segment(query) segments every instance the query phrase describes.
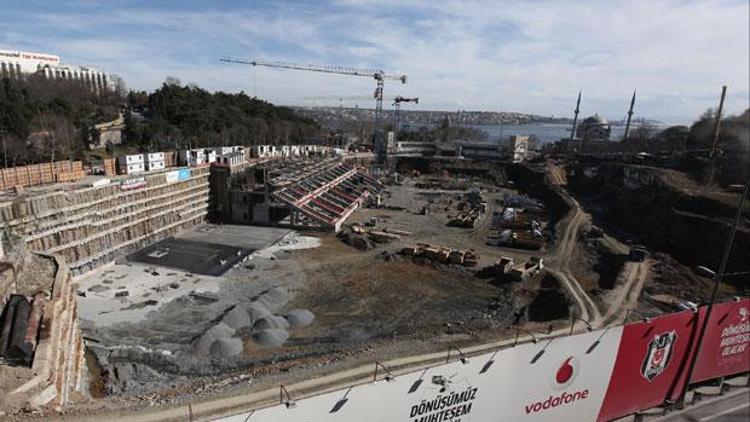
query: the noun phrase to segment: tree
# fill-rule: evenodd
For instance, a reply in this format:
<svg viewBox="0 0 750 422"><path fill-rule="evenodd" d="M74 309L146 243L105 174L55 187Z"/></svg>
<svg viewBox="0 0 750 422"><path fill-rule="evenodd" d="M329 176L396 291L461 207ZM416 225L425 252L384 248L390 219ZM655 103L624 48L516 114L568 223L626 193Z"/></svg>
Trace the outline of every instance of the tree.
<svg viewBox="0 0 750 422"><path fill-rule="evenodd" d="M651 138L656 132L656 127L652 124L644 121L629 134L630 139L643 140L647 140Z"/></svg>

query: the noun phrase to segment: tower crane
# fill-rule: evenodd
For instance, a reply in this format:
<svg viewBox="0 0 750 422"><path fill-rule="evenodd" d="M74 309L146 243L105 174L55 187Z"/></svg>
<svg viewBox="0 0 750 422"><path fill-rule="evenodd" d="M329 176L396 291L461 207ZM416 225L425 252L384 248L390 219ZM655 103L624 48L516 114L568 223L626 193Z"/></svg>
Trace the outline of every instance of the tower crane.
<svg viewBox="0 0 750 422"><path fill-rule="evenodd" d="M416 104L420 103L418 97L408 98L400 96L396 96L393 103L394 107L394 120L393 124L394 132L394 142L398 142L398 135L400 128L400 104L404 102L412 102Z"/></svg>
<svg viewBox="0 0 750 422"><path fill-rule="evenodd" d="M383 145L382 117L383 89L385 80L396 80L405 85L408 76L403 74L389 73L382 70L328 65L306 64L282 61L246 60L227 58L223 58L219 61L230 63L286 69L308 71L323 73L370 77L376 80L376 89L374 93L374 97L376 101L375 126L375 136L374 145L378 160L382 164L385 160L387 152Z"/></svg>
<svg viewBox="0 0 750 422"><path fill-rule="evenodd" d="M349 101L353 102L360 101L373 101L377 99L373 96L359 95L332 95L328 96L313 96L303 97L304 100L310 100L314 101L325 100L339 100L340 102ZM392 96L384 96L383 99L385 101L394 101L398 97Z"/></svg>

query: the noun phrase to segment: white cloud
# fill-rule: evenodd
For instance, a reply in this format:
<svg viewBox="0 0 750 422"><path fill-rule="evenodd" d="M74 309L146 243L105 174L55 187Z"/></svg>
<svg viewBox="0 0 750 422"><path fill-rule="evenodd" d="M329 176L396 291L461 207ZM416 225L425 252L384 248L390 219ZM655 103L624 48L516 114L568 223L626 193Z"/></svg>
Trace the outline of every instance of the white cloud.
<svg viewBox="0 0 750 422"><path fill-rule="evenodd" d="M282 3L262 9L221 10L217 8L172 10L123 7L106 10L87 7L74 12L61 13L25 11L25 28L10 19L7 31L0 35L0 44L18 44L21 32L32 47L61 53L64 59L100 66L122 75L132 88L152 89L170 74L212 89L252 91L252 75L255 71L259 95L278 102L298 102L306 96L358 94L369 95L375 86L370 80L299 72L235 67L216 62L225 55L253 58L268 58L384 68L406 72L410 77L407 86L386 85L386 93L420 96L420 108L512 110L544 114L569 115L577 89L584 89L583 112L599 112L615 119L624 115L632 89L638 87L637 115L691 118L716 104L721 84L729 84L728 110L735 113L748 107L750 33L747 1L655 1L603 2L557 1L449 1L445 2L344 0L327 7Z"/></svg>

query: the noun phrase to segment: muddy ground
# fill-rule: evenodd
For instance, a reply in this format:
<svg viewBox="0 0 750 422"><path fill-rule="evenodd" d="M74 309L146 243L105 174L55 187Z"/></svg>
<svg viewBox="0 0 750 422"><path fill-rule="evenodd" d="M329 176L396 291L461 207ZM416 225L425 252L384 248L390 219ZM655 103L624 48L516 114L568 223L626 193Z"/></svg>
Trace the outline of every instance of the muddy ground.
<svg viewBox="0 0 750 422"><path fill-rule="evenodd" d="M369 349L385 355L392 353L412 354L427 350L439 350L451 344L501 336L511 325L531 321L545 322L568 317L569 304L559 284L539 277L520 283L475 276L476 269L494 264L501 255L513 257L522 262L531 255L526 251L486 245L489 219L486 215L473 229L447 226L465 190L419 189L413 181L400 186L388 186L383 208L358 209L349 220L353 224L365 224L375 217L374 230L396 229L410 233L395 242L379 244L366 252L347 245L331 233L305 233L306 238L318 238L319 246L307 249L263 248L284 234L273 229L252 227L201 228L180 236L192 242L223 242L234 247L258 249L248 258L220 276L193 274L183 270L135 262L120 262L79 284L81 325L94 359L88 359L92 372L102 375L92 381L93 390L108 395L139 396L185 391L209 380L238 371L267 373L277 363L304 366L313 362L331 362ZM284 299L268 309L279 317L299 308L313 313L315 320L309 327L289 327L287 339L274 348L257 340L257 327L240 328L227 336L241 340L241 354L230 357L217 353L203 354L195 352L202 336L217 326L234 307L249 305L270 289L284 289ZM481 256L477 268L437 264L400 256L397 251L420 242L474 250ZM512 191L478 183L490 214L502 207L501 196ZM433 211L423 216L419 210L429 203ZM125 290L128 296L115 297Z"/></svg>

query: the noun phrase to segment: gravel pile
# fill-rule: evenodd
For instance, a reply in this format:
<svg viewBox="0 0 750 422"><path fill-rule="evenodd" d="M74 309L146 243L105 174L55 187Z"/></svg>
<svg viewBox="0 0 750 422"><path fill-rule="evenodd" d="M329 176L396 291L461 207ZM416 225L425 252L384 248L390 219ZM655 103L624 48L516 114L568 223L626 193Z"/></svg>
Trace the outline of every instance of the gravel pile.
<svg viewBox="0 0 750 422"><path fill-rule="evenodd" d="M253 323L265 317L271 316L272 314L264 305L258 302L251 302L247 307L247 311L252 323Z"/></svg>
<svg viewBox="0 0 750 422"><path fill-rule="evenodd" d="M277 286L267 290L259 295L257 302L263 305L268 309L272 310L280 307L287 303L289 299L288 291L285 288Z"/></svg>
<svg viewBox="0 0 750 422"><path fill-rule="evenodd" d="M224 316L221 321L226 324L233 329L238 330L242 328L251 326L253 322L250 317L248 310L247 305L242 304L238 304L228 312Z"/></svg>
<svg viewBox="0 0 750 422"><path fill-rule="evenodd" d="M294 309L288 313L285 317L291 327L296 328L302 328L310 326L314 322L315 317L313 313L305 309Z"/></svg>
<svg viewBox="0 0 750 422"><path fill-rule="evenodd" d="M243 350L243 344L241 339L237 338L222 338L213 342L210 348L210 354L213 356L223 358L229 358L239 356Z"/></svg>
<svg viewBox="0 0 750 422"><path fill-rule="evenodd" d="M280 329L285 330L289 328L290 324L285 318L273 315L266 317L262 318L255 322L253 326L253 330L258 331L269 329Z"/></svg>
<svg viewBox="0 0 750 422"><path fill-rule="evenodd" d="M264 347L270 348L275 347L281 346L289 337L288 331L281 329L265 329L257 332L253 334L253 337L258 344Z"/></svg>
<svg viewBox="0 0 750 422"><path fill-rule="evenodd" d="M218 323L207 330L193 341L193 348L197 353L206 355L210 353L211 347L216 340L229 338L235 334L235 330L223 322Z"/></svg>

